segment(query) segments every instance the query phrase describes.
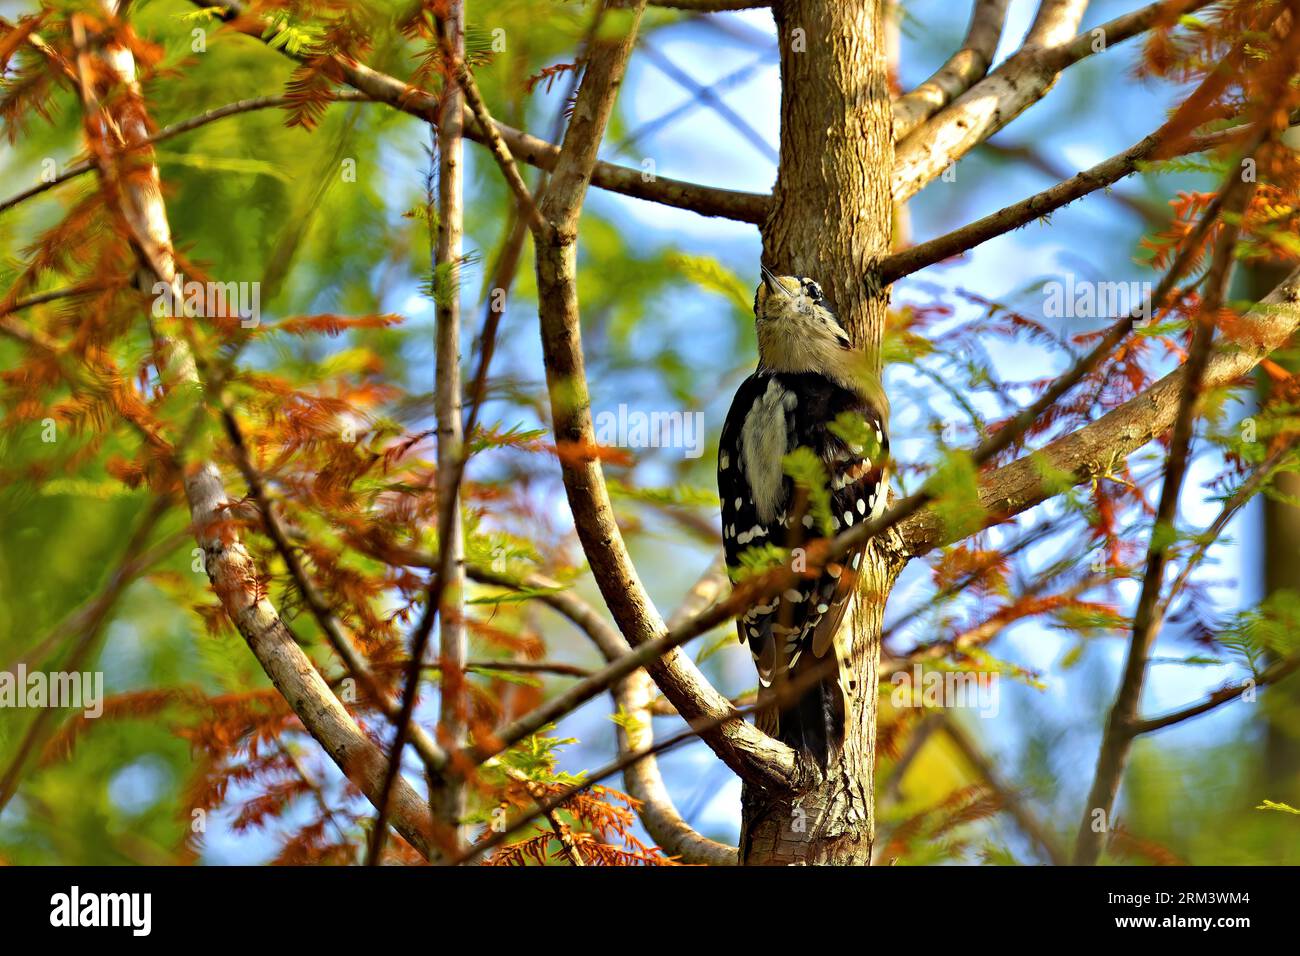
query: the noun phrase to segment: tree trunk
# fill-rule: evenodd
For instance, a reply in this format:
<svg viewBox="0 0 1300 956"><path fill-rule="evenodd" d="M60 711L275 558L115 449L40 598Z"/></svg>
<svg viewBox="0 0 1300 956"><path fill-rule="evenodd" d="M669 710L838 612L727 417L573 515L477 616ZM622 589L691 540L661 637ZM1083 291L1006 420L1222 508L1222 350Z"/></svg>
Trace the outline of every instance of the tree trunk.
<svg viewBox="0 0 1300 956"><path fill-rule="evenodd" d="M891 218L890 172L893 164L892 116L887 79L888 68L881 0L784 0L775 10L780 47L782 90L781 153L772 211L763 229L765 263L779 274L808 275L820 282L855 342L879 359L889 293L863 281L890 250ZM875 546L863 560L861 590L845 625L853 629L852 680L858 691L847 703L845 743L824 777L816 771L806 775L815 782L796 793L778 793L745 786L740 857L744 864L869 864L874 837L874 782L879 644L884 604L903 561Z"/></svg>

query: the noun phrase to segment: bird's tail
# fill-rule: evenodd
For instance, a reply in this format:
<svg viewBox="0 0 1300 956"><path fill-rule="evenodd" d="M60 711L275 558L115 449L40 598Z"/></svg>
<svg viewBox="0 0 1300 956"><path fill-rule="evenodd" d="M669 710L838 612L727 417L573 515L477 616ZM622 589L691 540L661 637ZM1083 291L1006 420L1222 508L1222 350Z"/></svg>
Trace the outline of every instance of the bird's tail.
<svg viewBox="0 0 1300 956"><path fill-rule="evenodd" d="M817 679L809 686L798 690L802 683L798 676L800 668L796 667L786 683L792 686L783 694L780 680L759 695L772 701L757 712L756 725L763 731L794 749L804 753L823 770L827 768L832 752L842 746L844 731L844 705L842 692L834 676Z"/></svg>

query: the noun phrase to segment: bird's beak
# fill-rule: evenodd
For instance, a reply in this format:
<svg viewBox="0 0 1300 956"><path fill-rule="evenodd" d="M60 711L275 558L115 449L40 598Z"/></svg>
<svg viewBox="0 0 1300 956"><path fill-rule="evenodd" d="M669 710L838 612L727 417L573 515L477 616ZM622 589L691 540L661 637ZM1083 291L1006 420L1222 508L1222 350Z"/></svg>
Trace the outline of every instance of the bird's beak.
<svg viewBox="0 0 1300 956"><path fill-rule="evenodd" d="M775 275L767 269L762 269L762 282L768 292L774 292L778 291Z"/></svg>

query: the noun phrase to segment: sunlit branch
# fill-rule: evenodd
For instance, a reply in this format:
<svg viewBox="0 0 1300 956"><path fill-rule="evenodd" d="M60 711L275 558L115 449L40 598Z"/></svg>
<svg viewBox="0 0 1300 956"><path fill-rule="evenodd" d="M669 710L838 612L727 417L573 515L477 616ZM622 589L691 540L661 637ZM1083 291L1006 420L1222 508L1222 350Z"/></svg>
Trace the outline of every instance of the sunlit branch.
<svg viewBox="0 0 1300 956"><path fill-rule="evenodd" d="M987 73L1003 31L1008 0L975 0L969 26L961 47L929 78L907 93L895 99L892 106L895 141L901 141L919 125L962 93Z"/></svg>
<svg viewBox="0 0 1300 956"><path fill-rule="evenodd" d="M304 566L288 537L269 497L262 476L253 465L244 435L230 407L222 407L221 416L236 464L248 487L250 496L257 505L266 532L294 582L295 586L330 645L343 663L347 673L357 681L368 698L374 701L389 718L396 718L401 706L378 683L363 655L358 652ZM447 755L418 723L411 728L412 741L430 775L439 775L447 762Z"/></svg>
<svg viewBox="0 0 1300 956"><path fill-rule="evenodd" d="M1087 4L1081 0L1045 0L1022 48L898 144L892 178L894 202L903 202L941 174L950 165L1006 125L1049 91L1058 74L1065 68L1157 25L1210 4L1211 0L1163 0L1074 36Z"/></svg>
<svg viewBox="0 0 1300 956"><path fill-rule="evenodd" d="M439 590L439 697L438 738L459 749L470 739L464 665L468 653L468 638L465 627L465 544L461 510L461 488L468 459L466 423L462 417L460 271L464 238L464 151L463 140L465 92L460 84L447 82L441 92L439 120L430 134L436 145L438 201L430 286L440 292L436 305L435 360L435 410L437 422L436 475L438 506ZM449 852L460 852L471 837L464 821L468 808L468 789L463 777L431 778L430 805L434 817L447 825L453 838ZM452 63L459 73L467 73L464 63L465 10L463 0L450 0L441 6L445 14L435 22L435 31L444 62ZM418 692L419 670L408 671L406 691L413 701ZM424 658L421 651L413 650L412 665ZM400 744L389 759L395 763Z"/></svg>

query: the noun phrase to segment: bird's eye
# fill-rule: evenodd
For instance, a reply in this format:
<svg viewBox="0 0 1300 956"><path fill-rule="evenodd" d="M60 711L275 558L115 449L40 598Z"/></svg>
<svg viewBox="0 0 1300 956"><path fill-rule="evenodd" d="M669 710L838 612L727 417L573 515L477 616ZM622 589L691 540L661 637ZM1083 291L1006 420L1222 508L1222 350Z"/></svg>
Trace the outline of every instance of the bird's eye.
<svg viewBox="0 0 1300 956"><path fill-rule="evenodd" d="M821 301L824 297L821 287L814 281L810 280L805 280L804 285L804 293L815 301Z"/></svg>

